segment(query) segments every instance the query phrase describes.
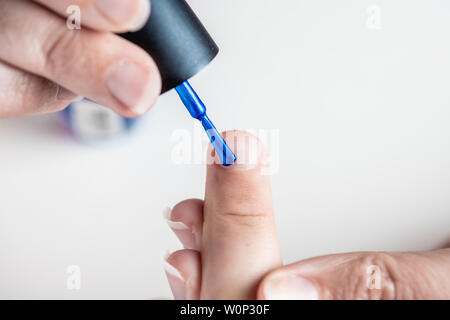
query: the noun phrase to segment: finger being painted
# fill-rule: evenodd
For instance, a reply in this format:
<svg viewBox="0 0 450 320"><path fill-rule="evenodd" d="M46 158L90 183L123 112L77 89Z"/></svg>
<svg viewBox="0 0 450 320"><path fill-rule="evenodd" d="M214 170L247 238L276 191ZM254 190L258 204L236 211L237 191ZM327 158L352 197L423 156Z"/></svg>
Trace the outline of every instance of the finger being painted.
<svg viewBox="0 0 450 320"><path fill-rule="evenodd" d="M227 168L214 162L208 165L204 210L204 218L202 252L203 270L201 297L205 299L254 299L256 295L256 287L261 278L272 269L281 265L281 260L273 213L273 206L269 178L261 169L266 163L265 148L257 138L248 133L239 131L232 131L224 134L225 139L237 157L237 163Z"/></svg>

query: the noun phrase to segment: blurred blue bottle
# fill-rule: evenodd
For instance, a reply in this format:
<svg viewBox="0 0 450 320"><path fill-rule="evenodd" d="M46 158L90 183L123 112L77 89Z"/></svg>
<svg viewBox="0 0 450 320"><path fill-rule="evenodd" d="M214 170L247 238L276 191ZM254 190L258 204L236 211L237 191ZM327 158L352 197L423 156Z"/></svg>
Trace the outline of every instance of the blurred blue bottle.
<svg viewBox="0 0 450 320"><path fill-rule="evenodd" d="M61 115L68 129L73 135L77 139L82 142L89 144L102 144L111 142L116 139L126 137L138 123L140 119L131 119L123 117L111 110L92 101L87 99L73 102L65 110L61 111Z"/></svg>

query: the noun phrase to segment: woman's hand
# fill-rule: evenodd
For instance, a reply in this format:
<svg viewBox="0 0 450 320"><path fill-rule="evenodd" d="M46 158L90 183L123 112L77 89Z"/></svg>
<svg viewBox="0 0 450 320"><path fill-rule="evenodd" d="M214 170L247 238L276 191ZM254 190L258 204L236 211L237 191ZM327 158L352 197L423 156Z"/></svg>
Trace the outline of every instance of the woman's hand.
<svg viewBox="0 0 450 320"><path fill-rule="evenodd" d="M265 164L265 152L257 139L243 132L226 133L226 139L238 157L238 165L225 168L216 164L208 165L205 200L187 200L177 204L167 216L169 225L181 241L186 249L173 253L167 258L166 271L175 299L405 299L450 299L450 249L412 253L382 253L366 252L332 255L309 259L282 267L275 227L269 179L261 169Z"/></svg>
<svg viewBox="0 0 450 320"><path fill-rule="evenodd" d="M0 118L12 116L57 111L65 107L78 96L84 96L110 108L124 116L133 117L141 115L153 105L161 90L161 81L158 69L149 55L142 49L112 33L136 30L146 22L150 13L149 0L0 0ZM74 5L80 8L82 25L80 30L72 30L66 25L67 9Z"/></svg>

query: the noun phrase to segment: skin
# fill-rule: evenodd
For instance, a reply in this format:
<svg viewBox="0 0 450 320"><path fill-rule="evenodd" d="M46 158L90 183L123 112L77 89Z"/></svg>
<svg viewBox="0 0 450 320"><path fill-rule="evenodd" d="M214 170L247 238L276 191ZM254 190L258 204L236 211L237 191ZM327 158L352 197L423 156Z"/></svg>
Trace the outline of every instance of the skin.
<svg viewBox="0 0 450 320"><path fill-rule="evenodd" d="M424 252L362 252L331 255L313 258L282 266L274 222L269 179L260 169L265 159L260 157L258 166L247 170L240 165L225 168L216 163L208 164L205 200L193 199L184 201L176 205L168 218L186 227L172 229L186 248L170 255L166 262L172 267L167 274L175 299L380 299L450 299L450 248ZM239 159L246 158L247 143L258 140L244 132L233 131L225 134L228 143L237 137L249 137L241 140L242 145L231 147ZM373 266L377 266L378 285L370 287L367 282L374 275L367 272Z"/></svg>
<svg viewBox="0 0 450 320"><path fill-rule="evenodd" d="M161 78L155 63L149 55L138 47L113 33L139 29L146 21L150 14L150 8L143 6L144 0L110 0L106 5L99 0L0 0L0 58L0 118L58 111L64 108L73 100L81 96L86 97L112 109L123 116L134 117L141 115L152 107L161 91ZM120 75L114 74L115 68L123 64L130 65L141 72L140 80L133 83L134 76L121 73L124 79L129 78L128 85L109 82L114 76L120 79ZM66 24L67 15L66 10L71 5L78 5L81 10L82 30L70 30Z"/></svg>

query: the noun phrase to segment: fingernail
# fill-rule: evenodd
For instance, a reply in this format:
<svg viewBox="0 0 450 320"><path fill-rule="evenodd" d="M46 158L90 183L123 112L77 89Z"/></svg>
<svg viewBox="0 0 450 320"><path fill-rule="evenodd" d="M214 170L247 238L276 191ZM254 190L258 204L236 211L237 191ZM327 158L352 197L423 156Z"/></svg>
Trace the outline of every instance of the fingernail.
<svg viewBox="0 0 450 320"><path fill-rule="evenodd" d="M171 214L172 210L170 208L166 208L163 213L163 217L170 228L173 230L185 249L199 250L200 246L200 240L194 231L188 226L184 223L179 221L172 221Z"/></svg>
<svg viewBox="0 0 450 320"><path fill-rule="evenodd" d="M171 218L171 208L168 207L164 210L163 215L163 216L169 227L175 230L189 230L189 227L185 224L182 222L176 221L172 221Z"/></svg>
<svg viewBox="0 0 450 320"><path fill-rule="evenodd" d="M111 94L124 105L138 115L141 115L149 109L154 101L154 97L150 88L150 77L149 72L145 70L141 67L133 63L123 62L119 62L111 67L107 75L107 86Z"/></svg>
<svg viewBox="0 0 450 320"><path fill-rule="evenodd" d="M265 149L263 145L257 137L247 132L234 131L224 133L224 138L232 151L233 151L237 158L235 164L229 166L225 168L236 170L250 170L255 168L265 161ZM215 161L221 163L217 154L215 156Z"/></svg>
<svg viewBox="0 0 450 320"><path fill-rule="evenodd" d="M71 91L61 86L58 87L57 98L58 100L71 101L73 101L80 97L79 96Z"/></svg>
<svg viewBox="0 0 450 320"><path fill-rule="evenodd" d="M117 0L97 0L95 3L98 10L102 14L108 19L117 24L122 24L125 22L129 21L125 28L129 31L136 31L140 29L144 26L148 19L150 14L150 8L151 8L149 0L138 0L138 9L130 21L130 8L133 9L130 5L129 1Z"/></svg>
<svg viewBox="0 0 450 320"><path fill-rule="evenodd" d="M150 0L139 0L139 9L138 13L136 17L130 25L129 24L128 30L132 32L138 31L138 30L142 29L147 22L150 16L151 9L151 5Z"/></svg>
<svg viewBox="0 0 450 320"><path fill-rule="evenodd" d="M299 276L277 276L268 279L263 288L264 292L265 299L270 300L318 300L318 291L315 285L311 281Z"/></svg>
<svg viewBox="0 0 450 320"><path fill-rule="evenodd" d="M179 270L172 265L168 262L168 257L171 255L169 254L163 259L163 266L171 288L175 300L186 300L186 282Z"/></svg>

